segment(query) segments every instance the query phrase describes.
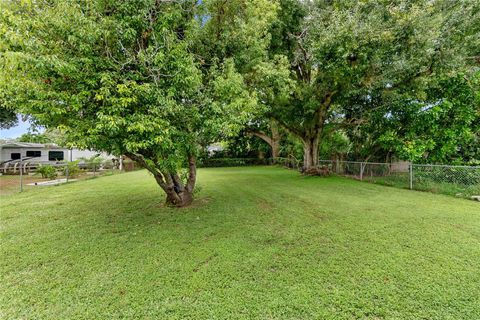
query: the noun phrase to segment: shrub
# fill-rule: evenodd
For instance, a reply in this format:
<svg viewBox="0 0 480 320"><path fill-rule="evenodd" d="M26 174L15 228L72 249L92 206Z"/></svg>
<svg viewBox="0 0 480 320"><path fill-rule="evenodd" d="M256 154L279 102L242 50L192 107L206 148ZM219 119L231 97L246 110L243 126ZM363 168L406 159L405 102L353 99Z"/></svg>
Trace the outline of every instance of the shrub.
<svg viewBox="0 0 480 320"><path fill-rule="evenodd" d="M55 178L57 177L57 173L56 168L50 165L41 165L36 171L37 174L41 174L42 178L56 179Z"/></svg>
<svg viewBox="0 0 480 320"><path fill-rule="evenodd" d="M79 175L81 171L78 165L79 161L78 160L76 161L68 162L64 168L63 169L63 173L66 177L67 175L67 168L68 170L68 176L71 177L76 177Z"/></svg>
<svg viewBox="0 0 480 320"><path fill-rule="evenodd" d="M96 155L89 158L84 158L86 157L80 158L82 160L84 167L85 167L89 170L93 170L95 171L99 169L101 165L101 164L104 160L103 158L98 155Z"/></svg>

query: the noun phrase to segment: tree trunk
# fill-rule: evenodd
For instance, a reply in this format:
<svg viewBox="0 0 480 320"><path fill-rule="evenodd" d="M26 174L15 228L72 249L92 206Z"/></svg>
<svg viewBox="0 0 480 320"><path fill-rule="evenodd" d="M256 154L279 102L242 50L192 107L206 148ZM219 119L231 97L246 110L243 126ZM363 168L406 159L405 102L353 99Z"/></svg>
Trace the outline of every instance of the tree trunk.
<svg viewBox="0 0 480 320"><path fill-rule="evenodd" d="M303 172L308 173L307 171L317 169L319 162L319 154L318 156L319 148L320 138L324 129L328 114L328 110L331 104L333 95L337 92L326 92L321 104L316 111L315 111L311 120L302 125L298 125L298 123L292 122L281 117L275 118L276 121L292 134L302 140L304 149L304 159Z"/></svg>
<svg viewBox="0 0 480 320"><path fill-rule="evenodd" d="M277 126L272 120L271 126L272 138L271 138L272 158L278 158L280 155L280 144L281 136Z"/></svg>
<svg viewBox="0 0 480 320"><path fill-rule="evenodd" d="M185 184L181 181L181 179L176 172L162 171L153 166L151 161L147 161L142 155L136 154L128 154L129 157L137 162L152 173L157 183L166 194L166 205L174 207L184 207L190 205L193 201L193 193L196 182L196 159L192 154L188 159L188 168L189 172L187 180Z"/></svg>
<svg viewBox="0 0 480 320"><path fill-rule="evenodd" d="M167 184L165 188L160 185L164 190L167 195L166 200L166 205L176 207L184 207L190 205L193 201L193 193L196 181L196 158L193 156L189 156L188 162L189 166L189 173L187 181L184 186L180 178L176 172L174 173L166 172L168 173L163 173L163 175Z"/></svg>
<svg viewBox="0 0 480 320"><path fill-rule="evenodd" d="M166 199L165 203L167 206L176 207L184 207L190 205L193 201L193 193L185 190L181 192L177 193L174 188L170 188L165 191L167 196L166 195Z"/></svg>
<svg viewBox="0 0 480 320"><path fill-rule="evenodd" d="M319 135L316 136L303 138L304 154L304 160L303 169L304 171L308 171L317 167L318 165Z"/></svg>

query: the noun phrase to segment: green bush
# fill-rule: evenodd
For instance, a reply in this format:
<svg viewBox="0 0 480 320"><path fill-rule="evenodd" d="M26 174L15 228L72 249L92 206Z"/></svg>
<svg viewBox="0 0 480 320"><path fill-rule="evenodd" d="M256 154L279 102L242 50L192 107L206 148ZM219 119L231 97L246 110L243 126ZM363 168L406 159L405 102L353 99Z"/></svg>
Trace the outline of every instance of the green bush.
<svg viewBox="0 0 480 320"><path fill-rule="evenodd" d="M66 177L67 175L67 168L68 170L68 176L71 177L77 177L80 173L81 171L78 165L79 161L78 160L76 161L68 162L67 164L63 169L63 173Z"/></svg>
<svg viewBox="0 0 480 320"><path fill-rule="evenodd" d="M57 177L57 173L56 168L50 165L40 165L40 166L36 171L37 174L41 174L42 178L44 178L55 179Z"/></svg>
<svg viewBox="0 0 480 320"><path fill-rule="evenodd" d="M98 155L96 155L89 158L84 157L80 159L88 170L92 170L97 171L100 167L104 159Z"/></svg>

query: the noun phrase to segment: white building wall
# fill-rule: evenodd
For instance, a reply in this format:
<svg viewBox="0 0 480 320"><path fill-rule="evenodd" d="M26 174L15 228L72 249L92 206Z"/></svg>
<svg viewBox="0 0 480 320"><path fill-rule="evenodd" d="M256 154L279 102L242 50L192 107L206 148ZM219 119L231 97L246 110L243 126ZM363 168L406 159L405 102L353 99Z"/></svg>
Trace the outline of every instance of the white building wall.
<svg viewBox="0 0 480 320"><path fill-rule="evenodd" d="M42 156L35 158L35 160L40 161L49 161L49 151L59 151L64 152L64 159L67 160L68 150L69 149L57 148L46 148L30 147L28 148L2 148L0 154L0 162L11 160L11 154L14 153L20 153L22 158L26 158L27 156L27 151L40 151Z"/></svg>
<svg viewBox="0 0 480 320"><path fill-rule="evenodd" d="M0 149L0 162L11 160L11 153L20 153L22 158L27 158L27 151L40 151L42 156L34 158L36 162L37 161L49 161L49 151L60 151L64 153L64 161L75 161L81 158L90 158L99 154L103 159L110 160L115 157L112 155L110 155L104 152L93 151L89 150L82 150L74 149L70 150L65 148L56 148L48 147L50 148L30 147L24 147L20 148L4 148Z"/></svg>

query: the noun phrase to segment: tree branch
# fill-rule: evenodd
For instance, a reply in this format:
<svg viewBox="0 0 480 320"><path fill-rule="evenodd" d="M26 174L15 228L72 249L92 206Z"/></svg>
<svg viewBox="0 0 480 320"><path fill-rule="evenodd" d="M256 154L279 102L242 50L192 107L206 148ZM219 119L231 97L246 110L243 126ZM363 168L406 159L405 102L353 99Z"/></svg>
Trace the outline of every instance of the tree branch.
<svg viewBox="0 0 480 320"><path fill-rule="evenodd" d="M128 152L124 154L136 162L137 162L153 174L157 182L163 190L167 190L167 184L165 179L165 175L162 173L156 168L149 165L142 154L128 153Z"/></svg>
<svg viewBox="0 0 480 320"><path fill-rule="evenodd" d="M250 134L251 134L258 137L263 140L268 144L269 144L271 147L273 143L273 139L263 132L261 131L251 131Z"/></svg>

